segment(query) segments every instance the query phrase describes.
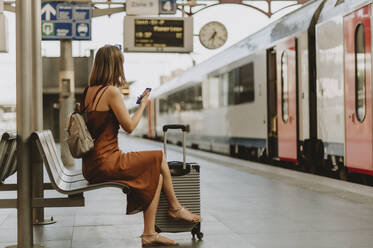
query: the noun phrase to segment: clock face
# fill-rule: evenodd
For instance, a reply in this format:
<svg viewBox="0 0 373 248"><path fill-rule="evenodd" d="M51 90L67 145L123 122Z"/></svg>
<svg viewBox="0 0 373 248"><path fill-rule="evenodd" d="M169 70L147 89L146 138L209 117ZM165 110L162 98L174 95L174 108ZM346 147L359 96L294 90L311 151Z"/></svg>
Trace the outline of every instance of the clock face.
<svg viewBox="0 0 373 248"><path fill-rule="evenodd" d="M224 45L227 39L227 30L224 25L218 22L213 21L204 25L200 31L199 36L200 41L203 46L209 49L215 49L219 48Z"/></svg>

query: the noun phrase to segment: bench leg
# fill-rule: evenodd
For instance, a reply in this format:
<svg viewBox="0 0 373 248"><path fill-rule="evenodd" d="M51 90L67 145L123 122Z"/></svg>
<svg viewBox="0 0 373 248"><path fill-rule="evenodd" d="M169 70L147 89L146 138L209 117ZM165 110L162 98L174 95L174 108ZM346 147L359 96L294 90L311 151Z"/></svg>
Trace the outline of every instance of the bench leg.
<svg viewBox="0 0 373 248"><path fill-rule="evenodd" d="M44 188L45 190L43 176L44 178L43 167L43 162L42 158L39 153L36 146L31 146L31 161L32 170L33 198L44 198ZM53 216L49 219L45 219L44 208L45 207L36 207L38 208L33 208L33 224L36 225L47 225L56 223L56 221L54 221Z"/></svg>

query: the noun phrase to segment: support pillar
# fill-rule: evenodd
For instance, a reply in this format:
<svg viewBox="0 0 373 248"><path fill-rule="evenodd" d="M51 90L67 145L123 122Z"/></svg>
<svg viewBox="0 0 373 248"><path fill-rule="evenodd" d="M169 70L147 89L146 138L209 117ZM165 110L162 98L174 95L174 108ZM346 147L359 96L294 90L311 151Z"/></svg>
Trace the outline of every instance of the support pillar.
<svg viewBox="0 0 373 248"><path fill-rule="evenodd" d="M32 131L31 120L31 107L32 101L31 97L32 87L32 34L31 18L32 8L32 1L26 0L16 0L16 78L17 100L17 164L18 168L17 177L18 188L17 193L17 229L18 247L27 248L33 248L32 205L32 191L30 157L30 136Z"/></svg>
<svg viewBox="0 0 373 248"><path fill-rule="evenodd" d="M72 53L72 40L61 40L60 42L61 52L60 59L61 57L60 64L59 81L60 85L59 92L60 92L59 99L60 110L59 117L60 133L61 155L62 160L65 166L70 167L74 166L75 162L73 157L72 157L67 144L65 140L67 137L66 128L66 124L68 120L69 114L74 111L75 100L74 91L75 93L74 71L74 67Z"/></svg>
<svg viewBox="0 0 373 248"><path fill-rule="evenodd" d="M39 131L43 129L43 108L42 77L42 73L41 42L41 0L34 0L32 7L32 81L32 112L31 110L32 118L32 131ZM33 145L31 148L31 162L32 172L33 198L41 198L44 196L43 179L43 162L39 152L37 150ZM44 216L44 208L33 208L33 223L38 224L45 223Z"/></svg>

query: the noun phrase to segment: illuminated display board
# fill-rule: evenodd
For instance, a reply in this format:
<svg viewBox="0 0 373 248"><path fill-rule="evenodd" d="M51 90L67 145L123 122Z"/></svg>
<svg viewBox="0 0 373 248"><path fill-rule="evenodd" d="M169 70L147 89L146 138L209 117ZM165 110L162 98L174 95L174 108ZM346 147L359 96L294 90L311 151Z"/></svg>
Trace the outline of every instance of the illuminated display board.
<svg viewBox="0 0 373 248"><path fill-rule="evenodd" d="M193 23L192 18L171 18L153 17L125 16L124 33L124 50L128 52L192 52L193 48Z"/></svg>

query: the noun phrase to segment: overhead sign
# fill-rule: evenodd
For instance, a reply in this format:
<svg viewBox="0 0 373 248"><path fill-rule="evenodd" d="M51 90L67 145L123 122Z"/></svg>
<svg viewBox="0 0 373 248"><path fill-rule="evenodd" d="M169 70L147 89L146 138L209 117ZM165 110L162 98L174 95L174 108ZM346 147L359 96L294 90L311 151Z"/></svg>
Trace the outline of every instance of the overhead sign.
<svg viewBox="0 0 373 248"><path fill-rule="evenodd" d="M183 18L145 17L126 16L124 20L124 51L131 52L174 52L187 53L193 51L193 21L192 17Z"/></svg>
<svg viewBox="0 0 373 248"><path fill-rule="evenodd" d="M1 52L7 53L8 51L8 38L7 21L6 16L2 13L0 11L0 52L3 53Z"/></svg>
<svg viewBox="0 0 373 248"><path fill-rule="evenodd" d="M91 25L92 9L91 5L87 4L71 4L55 2L43 2L41 10L42 26L42 40L91 40Z"/></svg>
<svg viewBox="0 0 373 248"><path fill-rule="evenodd" d="M161 0L127 0L126 3L126 15L158 15L159 13L159 1Z"/></svg>
<svg viewBox="0 0 373 248"><path fill-rule="evenodd" d="M176 0L158 0L160 1L159 6L159 14L176 14L177 8Z"/></svg>

